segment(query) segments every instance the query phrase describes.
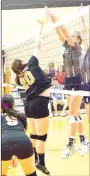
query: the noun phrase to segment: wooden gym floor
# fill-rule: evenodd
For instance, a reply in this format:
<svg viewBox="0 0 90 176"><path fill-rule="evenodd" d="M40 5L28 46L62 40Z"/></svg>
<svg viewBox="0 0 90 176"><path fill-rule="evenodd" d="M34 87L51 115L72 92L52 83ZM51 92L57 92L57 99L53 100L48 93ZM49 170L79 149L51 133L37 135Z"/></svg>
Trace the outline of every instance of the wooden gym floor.
<svg viewBox="0 0 90 176"><path fill-rule="evenodd" d="M73 155L69 158L65 159L61 159L60 156L64 149L66 144L68 143L69 129L69 123L66 117L63 117L63 118L59 116L58 119L56 117L50 118L50 126L48 138L46 144L46 159L47 167L51 174L51 176L88 176L90 175L89 170L89 151L85 156L81 157L80 154L80 150ZM89 136L89 129L88 122L87 118L84 118L85 133L88 138ZM43 173L37 170L37 172L38 176L44 176L46 175L42 174ZM77 141L76 145L79 146L80 146L79 141L78 134L77 137ZM30 128L29 130L28 128L27 134L29 135ZM83 117L86 115L82 115Z"/></svg>

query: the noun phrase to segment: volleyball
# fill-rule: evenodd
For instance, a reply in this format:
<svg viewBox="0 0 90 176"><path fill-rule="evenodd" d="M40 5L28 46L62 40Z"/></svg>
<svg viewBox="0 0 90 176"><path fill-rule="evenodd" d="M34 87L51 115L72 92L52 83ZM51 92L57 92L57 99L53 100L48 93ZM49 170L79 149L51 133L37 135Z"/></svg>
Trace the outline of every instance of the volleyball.
<svg viewBox="0 0 90 176"><path fill-rule="evenodd" d="M42 15L38 15L37 20L39 23L44 24L49 22L49 20L46 14L44 12Z"/></svg>

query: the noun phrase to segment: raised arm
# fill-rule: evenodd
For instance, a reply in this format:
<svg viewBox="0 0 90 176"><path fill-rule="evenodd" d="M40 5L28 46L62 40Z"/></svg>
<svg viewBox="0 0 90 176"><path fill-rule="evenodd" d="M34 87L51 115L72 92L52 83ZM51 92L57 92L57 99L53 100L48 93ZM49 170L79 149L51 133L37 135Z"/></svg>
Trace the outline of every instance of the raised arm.
<svg viewBox="0 0 90 176"><path fill-rule="evenodd" d="M64 26L58 26L60 27L56 27L56 32L58 36L62 43L63 45L65 42L65 40L67 40L69 45L73 46L74 45L74 41L73 40L69 34L67 30ZM47 6L45 6L44 9L46 13L48 16L48 18L50 18L53 24L54 23L58 21L58 20L56 16L51 12Z"/></svg>
<svg viewBox="0 0 90 176"><path fill-rule="evenodd" d="M38 59L40 58L41 52L41 37L43 26L44 25L38 22L37 23L38 28L36 30L35 42L35 46L33 55Z"/></svg>
<svg viewBox="0 0 90 176"><path fill-rule="evenodd" d="M82 34L82 38L84 45L84 49L87 51L89 47L88 45L87 38L87 29L86 28L84 16L83 15L79 18L81 18L80 21L81 19L81 24ZM81 8L82 10L83 6L81 3Z"/></svg>

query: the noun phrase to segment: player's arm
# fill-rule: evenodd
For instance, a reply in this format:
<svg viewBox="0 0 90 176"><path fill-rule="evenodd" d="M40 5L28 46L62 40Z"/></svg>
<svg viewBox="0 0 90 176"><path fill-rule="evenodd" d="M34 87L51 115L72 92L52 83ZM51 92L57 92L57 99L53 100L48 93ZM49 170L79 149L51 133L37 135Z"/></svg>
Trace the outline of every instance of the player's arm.
<svg viewBox="0 0 90 176"><path fill-rule="evenodd" d="M82 32L82 36L84 47L84 48L87 52L88 48L87 35L87 31L84 17L82 14L81 19L81 26ZM81 3L81 8L82 10L83 6Z"/></svg>
<svg viewBox="0 0 90 176"><path fill-rule="evenodd" d="M37 22L38 28L36 30L35 42L35 46L33 55L38 59L40 58L41 52L41 37L43 26L43 24L42 24L38 22L38 24Z"/></svg>
<svg viewBox="0 0 90 176"><path fill-rule="evenodd" d="M63 45L64 45L65 41L67 40L69 45L74 46L74 42L70 35L69 34L67 30L64 26L58 26L60 27L56 27L56 32ZM53 24L54 23L58 21L58 20L56 16L51 12L47 6L45 6L44 9L46 13L48 16L48 18L50 18Z"/></svg>

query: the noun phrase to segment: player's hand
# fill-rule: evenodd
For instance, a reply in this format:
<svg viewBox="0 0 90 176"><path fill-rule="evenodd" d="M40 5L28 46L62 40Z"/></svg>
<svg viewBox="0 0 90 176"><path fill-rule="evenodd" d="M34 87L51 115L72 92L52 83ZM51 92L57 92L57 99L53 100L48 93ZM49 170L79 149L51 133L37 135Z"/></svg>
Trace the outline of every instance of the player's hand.
<svg viewBox="0 0 90 176"><path fill-rule="evenodd" d="M45 14L48 16L46 17L50 17L51 12L49 8L45 5L44 8Z"/></svg>

